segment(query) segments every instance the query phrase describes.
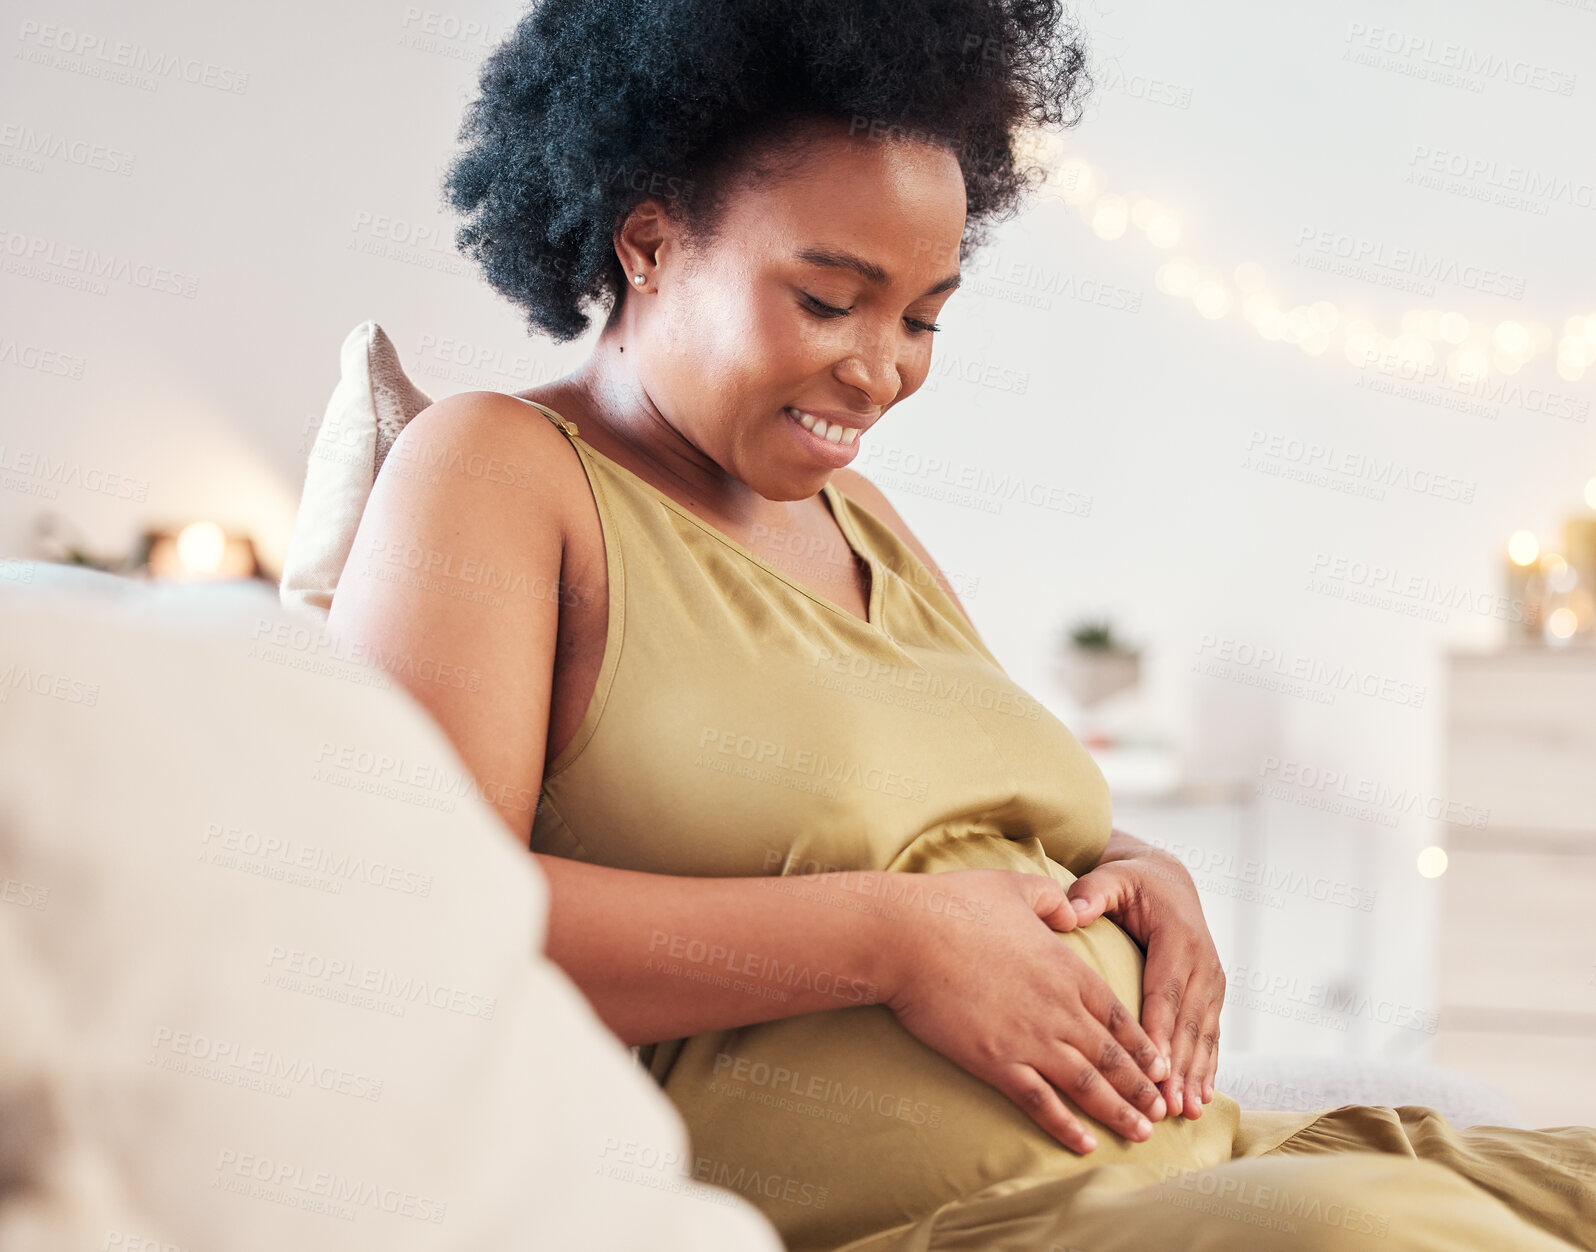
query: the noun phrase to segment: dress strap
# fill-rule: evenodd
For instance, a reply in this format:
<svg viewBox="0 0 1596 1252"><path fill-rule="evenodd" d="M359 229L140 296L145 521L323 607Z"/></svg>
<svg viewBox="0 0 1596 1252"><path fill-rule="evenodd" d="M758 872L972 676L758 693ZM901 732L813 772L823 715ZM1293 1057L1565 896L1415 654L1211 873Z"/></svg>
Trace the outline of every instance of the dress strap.
<svg viewBox="0 0 1596 1252"><path fill-rule="evenodd" d="M517 396L512 397L537 409L544 414L558 427L571 436L578 436L578 428L576 423L564 418L553 410L537 402Z"/></svg>

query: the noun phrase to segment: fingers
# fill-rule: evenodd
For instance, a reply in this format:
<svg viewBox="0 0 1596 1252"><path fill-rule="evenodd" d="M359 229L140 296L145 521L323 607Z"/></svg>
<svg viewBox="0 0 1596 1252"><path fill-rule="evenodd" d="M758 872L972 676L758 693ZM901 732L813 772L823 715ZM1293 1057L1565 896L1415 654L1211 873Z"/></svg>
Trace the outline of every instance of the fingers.
<svg viewBox="0 0 1596 1252"><path fill-rule="evenodd" d="M1155 1083L1167 1078L1171 1073L1168 1061L1131 1012L1127 1010L1104 980L1083 964L1078 982L1082 1003L1087 1011L1128 1054L1139 1070Z"/></svg>
<svg viewBox="0 0 1596 1252"><path fill-rule="evenodd" d="M995 1085L1039 1125L1066 1148L1083 1155L1096 1149L1097 1140L1064 1104L1056 1088L1030 1065L1015 1064Z"/></svg>
<svg viewBox="0 0 1596 1252"><path fill-rule="evenodd" d="M1174 1028L1189 978L1189 971L1179 968L1168 944L1155 943L1150 946L1143 972L1143 998L1141 1022L1150 1040L1168 1059L1173 1060L1172 1047ZM1178 1107L1172 1104L1171 1108L1178 1112Z"/></svg>
<svg viewBox="0 0 1596 1252"><path fill-rule="evenodd" d="M1060 884L1050 877L1016 872L1016 877L1021 880L1021 886L1038 917L1054 931L1065 932L1072 931L1078 923L1076 910Z"/></svg>
<svg viewBox="0 0 1596 1252"><path fill-rule="evenodd" d="M1111 1056L1103 1058L1108 1062L1108 1075L1100 1069L1092 1052L1095 1046L1087 1043L1085 1051L1064 1040L1058 1040L1050 1055L1037 1062L1036 1067L1043 1077L1082 1111L1106 1128L1116 1132L1132 1142L1143 1142L1152 1137L1153 1127L1148 1116L1128 1102L1115 1087L1109 1074L1121 1079L1128 1067L1134 1075L1134 1068L1122 1061L1116 1066ZM1156 1098L1156 1088L1142 1076L1134 1080L1144 1083ZM1118 1050L1110 1041L1108 1047Z"/></svg>
<svg viewBox="0 0 1596 1252"><path fill-rule="evenodd" d="M1213 1098L1212 1078L1217 1064L1218 1024L1223 1002L1224 973L1216 961L1211 969L1189 967L1190 957L1167 944L1154 944L1144 970L1143 1024L1153 1041L1167 1048L1172 1061L1171 1076L1161 1087L1171 1113L1193 1119L1201 1116L1202 1106Z"/></svg>
<svg viewBox="0 0 1596 1252"><path fill-rule="evenodd" d="M1175 1117L1181 1116L1185 1108L1180 1094L1185 1090L1183 1084L1178 1084L1171 1078L1159 1084L1161 1094L1164 1096L1170 1116Z"/></svg>
<svg viewBox="0 0 1596 1252"><path fill-rule="evenodd" d="M1128 1125L1139 1130L1143 1124L1161 1120L1167 1112L1167 1103L1155 1083L1144 1073L1104 1026L1092 1020L1072 1042L1078 1051L1092 1062L1096 1070L1120 1098L1105 1102ZM1151 1126L1146 1125L1146 1135L1128 1134L1131 1138L1151 1137ZM1127 1118L1122 1107L1133 1107L1136 1116ZM1088 1109L1095 1117L1096 1111Z"/></svg>
<svg viewBox="0 0 1596 1252"><path fill-rule="evenodd" d="M1227 979L1222 965L1217 965L1216 970L1216 979L1210 1011L1212 1018L1211 1032L1213 1044L1209 1067L1204 1077L1204 1101L1211 1101L1214 1095L1214 1082L1218 1064L1218 1045L1220 1034L1220 1022L1226 997Z"/></svg>
<svg viewBox="0 0 1596 1252"><path fill-rule="evenodd" d="M1115 908L1122 902L1125 885L1122 873L1112 863L1108 866L1101 866L1076 879L1067 892L1079 925L1086 925Z"/></svg>
<svg viewBox="0 0 1596 1252"><path fill-rule="evenodd" d="M1203 1015L1197 1053L1193 1061L1187 1084L1188 1100L1200 1100L1203 1104L1211 1101L1213 1094L1213 1076L1216 1070L1219 1034L1219 1021L1223 1000L1222 992L1216 996L1210 989L1207 1006Z"/></svg>
<svg viewBox="0 0 1596 1252"><path fill-rule="evenodd" d="M1172 1108L1189 1119L1196 1119L1202 1113L1201 1086L1192 1082L1193 1067L1203 1048L1205 1002L1194 996L1188 983L1188 992L1183 995L1172 1040L1172 1072L1170 1082L1173 1093Z"/></svg>

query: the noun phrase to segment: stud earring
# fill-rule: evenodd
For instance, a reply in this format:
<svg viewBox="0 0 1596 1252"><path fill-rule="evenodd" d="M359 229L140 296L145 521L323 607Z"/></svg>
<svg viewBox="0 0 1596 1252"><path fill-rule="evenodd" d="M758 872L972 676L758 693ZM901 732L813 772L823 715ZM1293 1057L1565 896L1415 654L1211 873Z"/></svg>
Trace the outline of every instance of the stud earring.
<svg viewBox="0 0 1596 1252"><path fill-rule="evenodd" d="M645 280L643 273L638 273L634 275L634 281L639 284L642 284Z"/></svg>

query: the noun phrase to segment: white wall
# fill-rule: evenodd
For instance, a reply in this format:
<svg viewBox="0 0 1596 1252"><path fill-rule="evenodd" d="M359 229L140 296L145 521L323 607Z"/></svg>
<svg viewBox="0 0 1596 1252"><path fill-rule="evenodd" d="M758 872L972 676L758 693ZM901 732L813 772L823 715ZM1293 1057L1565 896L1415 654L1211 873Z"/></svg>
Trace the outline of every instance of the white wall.
<svg viewBox="0 0 1596 1252"><path fill-rule="evenodd" d="M999 387L967 383L949 369L897 413L860 460L960 584L983 632L1016 676L1064 708L1048 669L1064 624L1101 609L1148 649L1147 713L1203 775L1256 779L1265 755L1421 791L1439 786L1440 660L1447 646L1490 646L1504 623L1469 611L1436 622L1333 598L1310 588L1310 566L1322 553L1500 593L1500 546L1521 526L1549 535L1596 468L1589 407L1596 371L1568 383L1539 358L1518 379L1580 406L1581 421L1548 414L1537 399L1479 400L1477 414L1371 390L1337 345L1318 358L1260 337L1235 310L1214 321L1157 288L1154 271L1173 255L1220 269L1258 262L1284 307L1326 299L1392 333L1409 308L1452 308L1477 323L1537 319L1559 334L1566 316L1596 312L1596 197L1589 128L1596 85L1596 5L1539 0L1520 5L1194 6L1160 0L1085 8L1104 89L1064 146L1118 192L1151 195L1179 215L1182 241L1160 252L1135 231L1107 242L1057 197L1038 200L972 268L1039 282L1046 307L1028 307L1020 285L967 284L945 310L941 366L993 366ZM426 390L520 389L569 370L587 349L527 339L519 317L454 254L437 187L479 59L520 12L515 6L450 0L447 9L363 0L335 5L8 3L1 108L0 436L8 467L27 455L65 465L72 480L44 499L39 474L12 469L0 484L0 553L26 555L39 510L64 513L99 551L122 550L145 523L210 517L247 528L274 566L291 530L310 432L335 381L339 341L360 320L379 319ZM1292 904L1272 920L1302 948L1274 954L1311 977L1349 977L1403 1002L1427 1006L1434 884L1413 872L1414 853L1443 834L1432 822L1404 817L1394 829L1276 801L1268 807L1272 855L1333 871L1379 897L1370 914ZM1422 709L1343 692L1330 705L1192 671L1209 634L1428 687ZM1470 504L1391 487L1375 500L1242 467L1254 434L1307 439L1475 485ZM1303 265L1303 233L1437 258L1459 275L1424 295ZM961 503L935 497L939 473L889 471L888 460L910 453L943 460L952 474L1020 475L1060 498L1091 497L1086 516L978 492ZM1493 203L1487 175L1439 189L1407 181L1419 149L1532 169L1554 183L1516 205ZM1370 1031L1280 1034L1265 1022L1253 1041L1324 1050L1410 1051L1415 1041ZM119 40L157 60L210 69L211 86L165 75L143 85L112 80ZM1508 61L1462 85L1420 78L1449 45ZM95 291L72 287L71 249L90 249L133 266ZM99 42L77 56L39 29L51 23ZM146 266L175 272L191 295L140 285ZM1571 96L1513 80L1532 69L1543 84L1575 76ZM1521 298L1492 294L1477 267L1503 274ZM25 274L19 249L69 260ZM1160 834L1151 812L1134 829Z"/></svg>

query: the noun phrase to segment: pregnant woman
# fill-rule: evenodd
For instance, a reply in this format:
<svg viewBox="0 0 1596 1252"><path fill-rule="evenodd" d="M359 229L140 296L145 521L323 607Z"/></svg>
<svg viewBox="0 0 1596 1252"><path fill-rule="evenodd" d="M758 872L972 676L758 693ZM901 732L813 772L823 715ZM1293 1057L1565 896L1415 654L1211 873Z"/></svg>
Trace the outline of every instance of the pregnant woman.
<svg viewBox="0 0 1596 1252"><path fill-rule="evenodd" d="M1023 125L1077 121L1083 59L1049 0L544 0L487 60L446 188L467 221L459 241L537 331L563 343L587 329L586 301L609 303L602 334L581 368L516 397L476 391L441 400L409 422L382 468L331 611L331 628L383 652L425 656L480 672L481 686L413 685L550 884L548 950L673 1099L692 1136L691 1178L738 1191L767 1213L792 1249L878 1249L1556 1249L1596 1247L1596 1131L1457 1129L1424 1107L1248 1114L1212 1086L1224 979L1190 879L1176 861L1113 828L1104 777L1067 729L1015 684L985 645L939 567L878 490L847 465L929 376L937 319L986 223L1011 212L1030 183L1012 138ZM381 554L420 547L445 562L446 576L406 582ZM963 412L982 438L1002 430L985 404ZM912 410L893 416L892 439L912 439Z"/></svg>

